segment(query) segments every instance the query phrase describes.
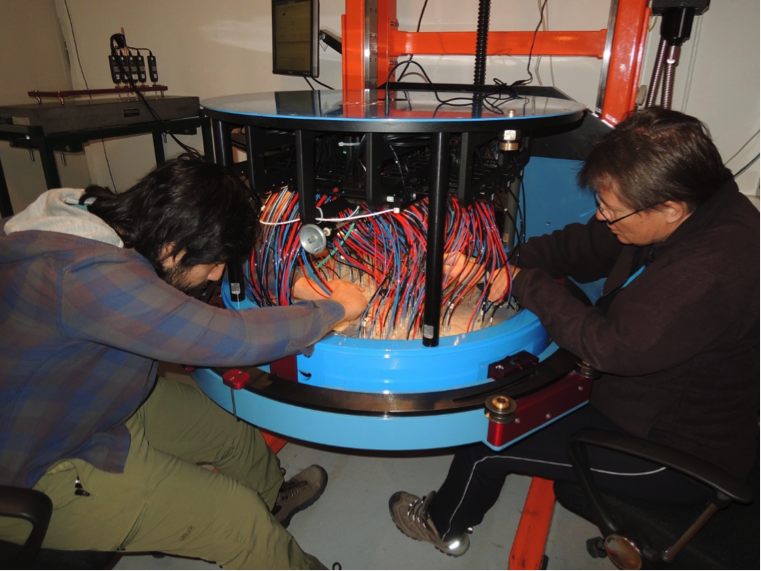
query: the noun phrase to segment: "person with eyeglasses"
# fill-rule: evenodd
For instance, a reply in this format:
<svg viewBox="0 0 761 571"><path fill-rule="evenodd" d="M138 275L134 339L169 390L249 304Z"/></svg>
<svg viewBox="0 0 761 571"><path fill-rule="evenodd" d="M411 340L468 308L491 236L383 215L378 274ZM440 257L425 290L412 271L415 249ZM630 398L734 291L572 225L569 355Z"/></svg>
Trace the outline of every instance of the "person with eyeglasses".
<svg viewBox="0 0 761 571"><path fill-rule="evenodd" d="M496 502L508 475L519 474L555 480L575 480L565 449L568 436L585 427L632 434L693 454L745 479L758 452L759 352L759 211L741 194L705 127L698 119L656 106L636 112L603 137L589 154L578 176L581 185L594 190L597 210L587 224L572 224L549 235L532 238L514 256L512 291L522 307L536 313L556 344L584 360L602 374L594 383L589 404L499 452L479 443L458 449L442 486L423 497L400 491L390 496L389 507L393 521L403 533L451 555L463 555L470 545L469 534ZM663 467L600 449L590 450L590 463L600 486L641 499L668 504L703 503L709 496L706 488ZM566 277L583 284L605 278L602 296L593 304L585 304L557 282ZM497 301L504 293L509 281L503 271L492 286L490 298Z"/></svg>

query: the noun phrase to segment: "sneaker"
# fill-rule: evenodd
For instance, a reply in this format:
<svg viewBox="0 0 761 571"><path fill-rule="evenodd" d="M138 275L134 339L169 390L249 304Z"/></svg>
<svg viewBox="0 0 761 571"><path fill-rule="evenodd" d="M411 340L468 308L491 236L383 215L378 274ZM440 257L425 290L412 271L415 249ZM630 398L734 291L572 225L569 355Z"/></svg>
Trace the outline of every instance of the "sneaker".
<svg viewBox="0 0 761 571"><path fill-rule="evenodd" d="M442 540L428 513L428 507L436 492L431 492L425 497L421 498L405 492L397 492L390 497L389 504L389 509L393 520L399 530L412 539L431 543L440 551L451 556L461 556L469 549L469 536L465 534L458 538L450 539L446 541Z"/></svg>
<svg viewBox="0 0 761 571"><path fill-rule="evenodd" d="M309 507L317 501L327 487L328 475L321 466L313 465L299 473L289 480L284 482L279 491L275 505L272 510L273 517L280 522L282 526L287 528L293 515Z"/></svg>

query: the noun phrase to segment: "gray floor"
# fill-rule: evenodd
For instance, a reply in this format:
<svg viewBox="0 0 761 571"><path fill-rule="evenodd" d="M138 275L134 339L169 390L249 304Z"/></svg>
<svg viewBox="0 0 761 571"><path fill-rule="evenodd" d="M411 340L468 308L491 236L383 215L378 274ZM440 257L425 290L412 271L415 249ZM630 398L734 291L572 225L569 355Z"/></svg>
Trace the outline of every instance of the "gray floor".
<svg viewBox="0 0 761 571"><path fill-rule="evenodd" d="M430 545L408 539L393 524L388 514L387 501L392 492L404 490L423 495L439 486L450 462L451 454L428 454L424 456L353 454L293 443L289 443L278 455L289 476L314 463L322 465L329 473L329 485L322 498L312 507L294 517L289 529L305 550L315 555L329 567L336 561L345 569L505 569L530 481L527 477L513 476L509 478L498 503L471 537L471 548L463 557L455 558L439 553ZM615 569L608 560L593 559L586 553L585 540L597 534L593 526L556 505L546 551L549 569ZM201 561L170 557L156 558L144 555L129 555L122 558L115 569L211 569L217 566Z"/></svg>

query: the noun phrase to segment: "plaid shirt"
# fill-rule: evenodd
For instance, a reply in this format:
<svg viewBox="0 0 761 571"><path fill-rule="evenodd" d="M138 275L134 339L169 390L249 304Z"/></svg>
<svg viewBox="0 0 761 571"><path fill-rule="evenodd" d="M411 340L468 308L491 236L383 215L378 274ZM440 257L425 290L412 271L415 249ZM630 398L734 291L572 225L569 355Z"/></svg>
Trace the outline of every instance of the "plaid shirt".
<svg viewBox="0 0 761 571"><path fill-rule="evenodd" d="M319 340L343 315L343 307L333 301L305 302L292 306L239 311L214 308L189 297L159 279L147 260L134 251L68 234L34 230L4 234L5 221L0 221L0 438L0 484L32 487L49 466L64 458L80 458L107 472L122 472L131 440L124 423L135 412L155 384L157 360L200 366L238 366L263 363L297 352Z"/></svg>

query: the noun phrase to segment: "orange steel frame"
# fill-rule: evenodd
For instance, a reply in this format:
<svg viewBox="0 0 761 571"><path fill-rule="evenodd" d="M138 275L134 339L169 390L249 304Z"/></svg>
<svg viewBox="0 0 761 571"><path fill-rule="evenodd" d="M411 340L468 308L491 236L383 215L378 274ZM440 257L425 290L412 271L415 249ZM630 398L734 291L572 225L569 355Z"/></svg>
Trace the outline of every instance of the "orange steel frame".
<svg viewBox="0 0 761 571"><path fill-rule="evenodd" d="M362 101L368 88L378 87L367 83L368 71L364 65L376 65L377 84L383 84L389 76L389 71L401 55L475 55L476 32L414 32L400 31L396 11L396 0L346 0L346 11L342 18L343 66L342 83L346 100ZM602 120L611 125L617 124L634 109L650 15L649 0L619 0L615 20L608 25L613 30L581 31L541 31L537 33L533 56L584 56L602 59L608 56L608 67L601 72L606 76L604 92L596 110ZM510 556L509 569L538 569L541 565L555 500L551 481L534 477ZM530 53L533 31L489 31L487 55L525 56ZM366 7L370 2L377 15L377 60L366 60Z"/></svg>
<svg viewBox="0 0 761 571"><path fill-rule="evenodd" d="M584 56L604 59L609 45L607 77L602 103L597 111L601 119L612 125L618 124L634 108L650 13L647 0L618 0L618 10L611 30L581 31L541 31L537 33L533 56ZM377 13L377 61L368 61L365 54L366 36L366 8L371 0L346 0L346 9L342 18L343 68L342 84L346 98L360 100L365 89L377 86L366 84L367 72L366 65L377 65L377 84L383 84L389 76L389 71L400 56L415 55L475 55L476 32L412 32L400 31L396 13L396 0L373 0L371 7ZM533 38L534 31L489 31L487 55L528 56ZM607 41L612 31L612 42Z"/></svg>

